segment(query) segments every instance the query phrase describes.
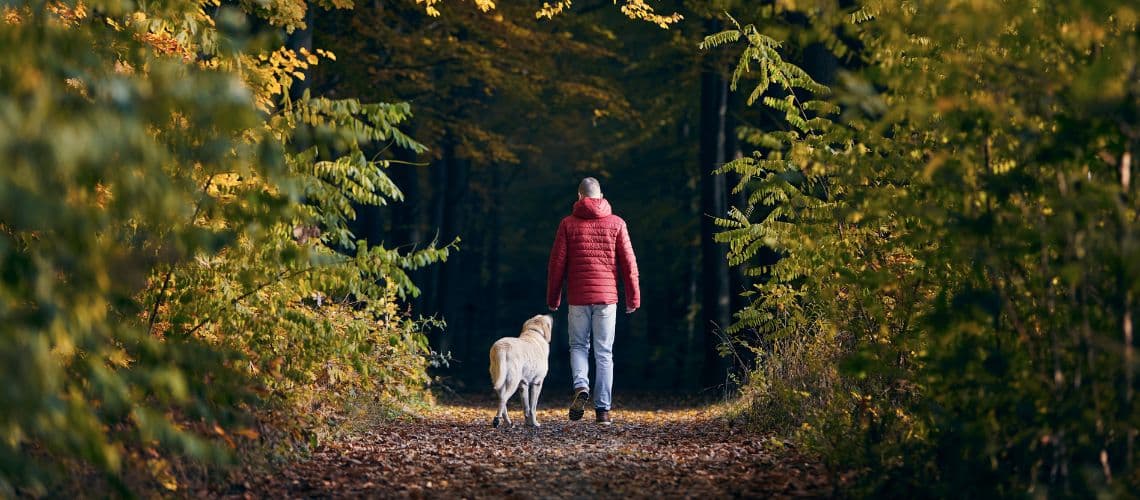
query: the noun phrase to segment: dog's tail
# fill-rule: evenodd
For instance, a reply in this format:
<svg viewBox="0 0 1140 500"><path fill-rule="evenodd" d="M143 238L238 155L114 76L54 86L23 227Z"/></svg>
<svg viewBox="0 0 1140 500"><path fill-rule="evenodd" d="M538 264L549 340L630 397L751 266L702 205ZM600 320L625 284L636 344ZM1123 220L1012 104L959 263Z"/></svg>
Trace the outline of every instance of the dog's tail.
<svg viewBox="0 0 1140 500"><path fill-rule="evenodd" d="M490 372L492 384L496 391L501 390L506 383L507 373L507 350L501 346L497 345L492 348L490 355Z"/></svg>

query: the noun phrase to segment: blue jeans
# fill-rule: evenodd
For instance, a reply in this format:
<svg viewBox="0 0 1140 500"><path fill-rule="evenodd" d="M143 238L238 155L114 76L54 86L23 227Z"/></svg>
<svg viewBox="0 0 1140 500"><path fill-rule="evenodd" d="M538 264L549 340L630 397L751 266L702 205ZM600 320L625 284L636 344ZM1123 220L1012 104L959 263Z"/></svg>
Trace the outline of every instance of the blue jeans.
<svg viewBox="0 0 1140 500"><path fill-rule="evenodd" d="M592 337L595 362L595 374L596 378L593 393L595 409L609 410L611 406L611 394L613 379L612 349L614 340L617 311L617 304L607 305L584 305L580 306L570 305L568 314L571 372L574 388L589 388L588 367L589 360L588 356Z"/></svg>

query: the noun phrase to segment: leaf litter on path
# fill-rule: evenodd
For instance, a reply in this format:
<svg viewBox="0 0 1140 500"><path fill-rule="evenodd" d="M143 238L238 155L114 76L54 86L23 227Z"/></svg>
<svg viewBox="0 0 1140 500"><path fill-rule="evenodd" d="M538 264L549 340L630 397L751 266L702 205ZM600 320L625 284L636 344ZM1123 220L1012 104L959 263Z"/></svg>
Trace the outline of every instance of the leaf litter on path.
<svg viewBox="0 0 1140 500"><path fill-rule="evenodd" d="M579 422L569 422L565 410L549 399L540 403L539 428L526 427L518 401L512 406L513 426L495 429L489 424L495 412L494 402L468 398L443 402L416 419L385 422L350 437L322 446L307 459L263 476L247 478L240 493L221 494L231 498L346 498L551 498L618 497L622 498L825 497L833 493L828 475L821 465L800 455L788 445L774 446L768 436L733 430L712 406L665 407L646 400L632 402L627 409L615 408L613 426L594 424L591 411Z"/></svg>

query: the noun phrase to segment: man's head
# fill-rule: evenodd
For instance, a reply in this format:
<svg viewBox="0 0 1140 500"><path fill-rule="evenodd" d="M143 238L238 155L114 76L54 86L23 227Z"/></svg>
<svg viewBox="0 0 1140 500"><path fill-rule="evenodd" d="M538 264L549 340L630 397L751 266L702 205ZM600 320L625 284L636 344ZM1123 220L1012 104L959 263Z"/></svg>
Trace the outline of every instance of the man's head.
<svg viewBox="0 0 1140 500"><path fill-rule="evenodd" d="M598 180L592 177L586 177L580 183L578 189L579 198L602 198L603 196Z"/></svg>

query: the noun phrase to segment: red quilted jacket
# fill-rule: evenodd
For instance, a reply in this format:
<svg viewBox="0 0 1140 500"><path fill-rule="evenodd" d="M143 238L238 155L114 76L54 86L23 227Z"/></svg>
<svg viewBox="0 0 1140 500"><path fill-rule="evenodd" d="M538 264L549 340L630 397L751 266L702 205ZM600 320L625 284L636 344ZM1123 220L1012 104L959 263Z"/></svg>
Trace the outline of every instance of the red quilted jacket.
<svg viewBox="0 0 1140 500"><path fill-rule="evenodd" d="M639 276L635 256L624 220L613 214L609 202L603 198L584 198L575 203L572 214L561 221L550 256L548 270L547 305L554 310L560 305L562 286L566 281L568 304L576 305L615 304L619 301L617 285L619 273L624 284L627 308L635 309L640 306Z"/></svg>

